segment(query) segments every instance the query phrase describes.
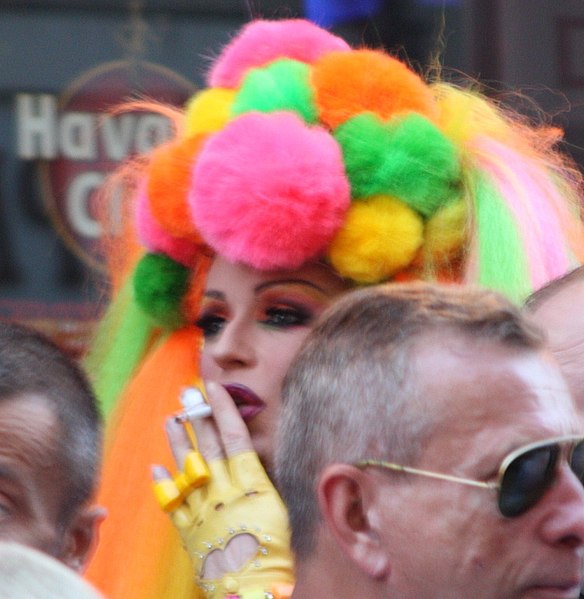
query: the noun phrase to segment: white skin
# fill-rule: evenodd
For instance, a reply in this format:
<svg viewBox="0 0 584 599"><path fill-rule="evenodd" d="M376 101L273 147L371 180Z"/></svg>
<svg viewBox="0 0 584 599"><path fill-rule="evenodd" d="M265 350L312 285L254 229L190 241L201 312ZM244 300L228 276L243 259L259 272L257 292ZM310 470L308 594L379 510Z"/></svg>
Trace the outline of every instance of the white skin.
<svg viewBox="0 0 584 599"><path fill-rule="evenodd" d="M532 509L516 518L503 518L498 510L494 491L408 474L400 474L372 467L355 473L356 480L370 479L365 485L370 498L364 511L379 540L375 551L360 552L349 542L339 542L354 560L381 585L378 596L411 599L439 596L443 599L467 597L497 599L577 599L584 574L584 488L570 469L564 454L553 485ZM500 463L509 452L528 443L581 432L577 415L559 370L549 354L514 350L489 343L479 344L443 335L425 338L416 353L414 371L419 387L419 397L428 401L437 420L424 444L420 460L409 466L481 481L495 480ZM329 485L336 466L321 479L321 489ZM325 515L333 528L335 519ZM321 507L326 515L328 509L325 502Z"/></svg>
<svg viewBox="0 0 584 599"><path fill-rule="evenodd" d="M584 417L584 278L569 283L533 311L535 322L544 329L548 336L550 348L558 361L570 388L580 414Z"/></svg>
<svg viewBox="0 0 584 599"><path fill-rule="evenodd" d="M51 555L77 571L83 571L97 537L97 528L105 516L105 511L96 507L80 507L66 524L60 522L59 515L63 505L63 480L61 476L58 449L59 423L49 403L43 396L36 394L25 394L0 400L0 540L23 544Z"/></svg>
<svg viewBox="0 0 584 599"><path fill-rule="evenodd" d="M279 410L282 381L292 360L316 319L335 297L346 289L346 283L331 269L319 263L312 263L293 271L260 271L246 266L233 264L218 256L209 272L203 304L198 322L205 334L205 343L201 358L201 371L205 381L213 381L222 385L233 383L242 384L251 389L265 404L260 413L247 422L253 447L266 467L270 470L275 450L274 436Z"/></svg>
<svg viewBox="0 0 584 599"><path fill-rule="evenodd" d="M244 265L231 263L218 255L210 268L200 313L197 323L204 332L205 340L201 358L201 370L214 417L193 422L199 449L207 462L252 450L256 451L267 470L271 470L275 448L274 436L280 407L282 382L290 364L317 318L333 299L347 289L348 284L331 269L322 263L311 263L295 270L261 271ZM238 557L210 554L205 566L205 577L214 578L239 567L257 550L257 541L249 535L241 535L240 545L230 544L231 550L238 553ZM230 384L245 385L261 402L258 412L245 423L223 385ZM167 421L167 434L178 467L182 467L186 455L192 447L183 427L172 418ZM154 472L154 478L162 478L169 474L157 467ZM222 562L214 563L213 559L230 560L229 568Z"/></svg>

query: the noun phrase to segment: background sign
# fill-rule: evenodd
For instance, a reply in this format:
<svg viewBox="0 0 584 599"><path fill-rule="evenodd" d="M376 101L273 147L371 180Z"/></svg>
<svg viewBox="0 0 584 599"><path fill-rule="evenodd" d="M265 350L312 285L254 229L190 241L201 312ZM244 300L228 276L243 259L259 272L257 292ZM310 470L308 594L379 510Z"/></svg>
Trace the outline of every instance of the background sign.
<svg viewBox="0 0 584 599"><path fill-rule="evenodd" d="M148 63L133 64L127 61L118 61L102 65L82 75L58 98L48 94L18 94L16 98L17 148L18 156L25 160L38 160L43 200L56 230L71 250L90 266L99 267L101 262L100 249L101 226L97 218L96 192L119 163L134 154L148 151L172 136L171 123L162 115L145 112L134 112L111 115L112 109L133 98L153 99L180 107L194 93L194 86L164 67ZM114 221L121 207L115 204L109 207Z"/></svg>

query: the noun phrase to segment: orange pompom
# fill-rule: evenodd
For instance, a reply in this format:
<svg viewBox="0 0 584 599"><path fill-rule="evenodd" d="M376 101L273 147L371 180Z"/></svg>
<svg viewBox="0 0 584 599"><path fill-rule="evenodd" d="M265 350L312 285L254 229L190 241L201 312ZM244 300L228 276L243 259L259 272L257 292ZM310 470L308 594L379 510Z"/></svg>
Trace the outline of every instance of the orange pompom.
<svg viewBox="0 0 584 599"><path fill-rule="evenodd" d="M437 118L437 109L432 91L417 74L412 71L403 63L381 52L372 50L357 50L350 52L333 52L325 55L315 64L312 74L311 81L315 89L315 98L321 120L333 129L358 113L370 110L386 121L395 114L415 111L433 120Z"/></svg>
<svg viewBox="0 0 584 599"><path fill-rule="evenodd" d="M160 226L172 236L189 239L198 244L202 243L201 238L195 227L187 199L192 177L192 166L206 136L196 136L172 141L159 147L154 150L147 173L148 178L147 195L151 214Z"/></svg>

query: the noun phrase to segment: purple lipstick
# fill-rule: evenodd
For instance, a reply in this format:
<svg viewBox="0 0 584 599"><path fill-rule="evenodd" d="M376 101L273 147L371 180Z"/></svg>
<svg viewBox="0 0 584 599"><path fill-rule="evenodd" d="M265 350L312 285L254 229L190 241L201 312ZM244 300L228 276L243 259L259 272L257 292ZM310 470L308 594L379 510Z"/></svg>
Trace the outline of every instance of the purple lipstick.
<svg viewBox="0 0 584 599"><path fill-rule="evenodd" d="M266 403L262 400L250 389L244 385L233 383L235 384L227 384L223 386L232 398L242 417L245 422L248 422L265 409Z"/></svg>

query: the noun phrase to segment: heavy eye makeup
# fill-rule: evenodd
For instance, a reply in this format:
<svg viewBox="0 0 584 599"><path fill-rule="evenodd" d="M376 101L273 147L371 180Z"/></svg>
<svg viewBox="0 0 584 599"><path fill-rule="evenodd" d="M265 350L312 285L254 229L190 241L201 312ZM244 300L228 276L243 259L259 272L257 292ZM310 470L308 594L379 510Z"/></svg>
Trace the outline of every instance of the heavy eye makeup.
<svg viewBox="0 0 584 599"><path fill-rule="evenodd" d="M330 301L328 297L319 291L297 285L280 285L264 291L259 298L258 315L258 321L268 327L276 329L286 329L311 325L316 317L323 311Z"/></svg>
<svg viewBox="0 0 584 599"><path fill-rule="evenodd" d="M274 283L267 288L263 286L256 294L253 301L253 317L258 324L274 330L284 330L307 326L311 325L314 320L326 307L329 303L330 299L327 294L310 286L294 283ZM203 302L201 314L194 324L201 329L205 338L210 339L216 337L233 317L232 313L235 309L225 300L212 297L208 297Z"/></svg>
<svg viewBox="0 0 584 599"><path fill-rule="evenodd" d="M315 311L309 307L295 302L290 301L286 302L268 303L262 306L258 311L256 315L256 320L261 324L274 329L285 329L297 327L308 326L315 318ZM229 319L227 313L223 310L219 310L216 308L210 307L205 309L195 323L196 326L201 329L205 338L213 338L219 334Z"/></svg>
<svg viewBox="0 0 584 599"><path fill-rule="evenodd" d="M220 333L227 319L227 311L224 305L219 302L214 301L203 303L201 314L194 324L201 330L205 338L212 338Z"/></svg>
<svg viewBox="0 0 584 599"><path fill-rule="evenodd" d="M314 316L313 312L306 307L289 304L290 305L275 305L265 309L265 313L261 317L260 322L268 327L278 329L284 329L296 327L306 326L312 323Z"/></svg>

